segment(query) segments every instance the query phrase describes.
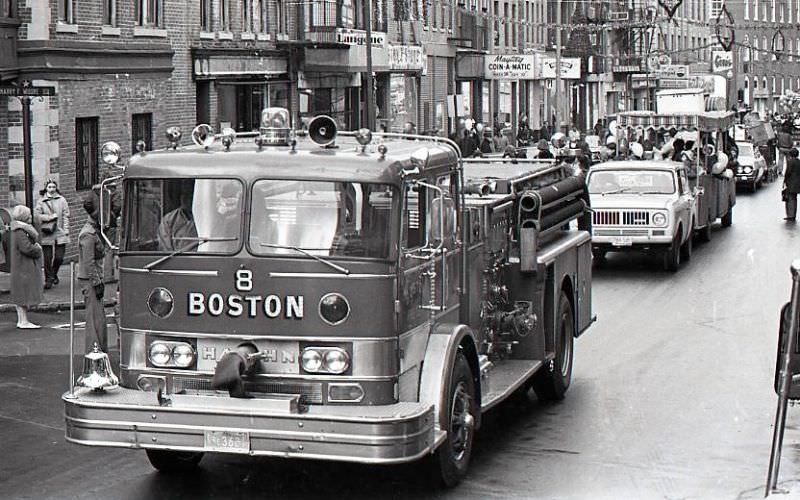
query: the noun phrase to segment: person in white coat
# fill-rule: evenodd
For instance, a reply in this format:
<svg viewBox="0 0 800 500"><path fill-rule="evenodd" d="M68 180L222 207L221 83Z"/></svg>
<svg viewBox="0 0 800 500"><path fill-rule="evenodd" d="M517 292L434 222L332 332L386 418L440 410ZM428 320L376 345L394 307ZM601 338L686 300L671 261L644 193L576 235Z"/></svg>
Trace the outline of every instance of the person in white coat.
<svg viewBox="0 0 800 500"><path fill-rule="evenodd" d="M35 209L36 217L41 223L39 227L43 254L45 277L44 288L48 289L59 283L58 273L63 261L66 245L70 242L69 231L69 221L70 213L67 201L59 192L57 183L53 180L48 180L45 185L45 189L39 192L42 197L37 203Z"/></svg>

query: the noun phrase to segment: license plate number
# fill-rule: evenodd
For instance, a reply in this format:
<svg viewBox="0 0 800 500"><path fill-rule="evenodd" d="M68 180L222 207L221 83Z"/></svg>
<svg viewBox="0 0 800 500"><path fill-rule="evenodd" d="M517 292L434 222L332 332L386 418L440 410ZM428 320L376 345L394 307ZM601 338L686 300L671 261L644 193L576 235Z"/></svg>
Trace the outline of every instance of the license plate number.
<svg viewBox="0 0 800 500"><path fill-rule="evenodd" d="M615 246L631 246L632 244L632 239L631 237L627 237L621 236L623 237L616 237L612 238L612 245Z"/></svg>
<svg viewBox="0 0 800 500"><path fill-rule="evenodd" d="M249 453L250 449L250 441L249 434L245 432L213 431L205 431L205 443L204 448L208 451L240 453Z"/></svg>

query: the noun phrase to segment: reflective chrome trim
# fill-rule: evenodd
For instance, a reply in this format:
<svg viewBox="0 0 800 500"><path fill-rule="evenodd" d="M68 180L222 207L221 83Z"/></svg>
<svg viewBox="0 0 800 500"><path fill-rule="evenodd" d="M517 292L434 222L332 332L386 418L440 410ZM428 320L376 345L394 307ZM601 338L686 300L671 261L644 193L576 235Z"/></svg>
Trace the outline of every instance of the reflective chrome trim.
<svg viewBox="0 0 800 500"><path fill-rule="evenodd" d="M291 341L292 340L312 342L361 342L365 341L374 342L397 342L398 336L380 337L344 337L338 336L334 337L297 335L293 336L261 335L225 334L221 333L208 333L185 331L171 331L149 330L120 326L119 328L121 333L126 333L178 337L182 337L224 339L235 339L244 341L271 340ZM458 306L454 306L451 310Z"/></svg>
<svg viewBox="0 0 800 500"><path fill-rule="evenodd" d="M295 273L291 272L269 272L269 278L296 278L300 277L305 278L322 278L320 279L333 278L360 279L392 279L397 276L390 274L359 274L353 273L349 274L335 273L309 273L299 272Z"/></svg>
<svg viewBox="0 0 800 500"><path fill-rule="evenodd" d="M570 234L558 240L539 253L537 260L538 264L546 265L552 262L561 254L570 247L575 247L591 240L591 234L585 231L579 231Z"/></svg>
<svg viewBox="0 0 800 500"><path fill-rule="evenodd" d="M219 275L219 272L215 270L183 270L161 269L150 269L123 267L119 267L120 272L124 272L142 274L178 275L187 276L206 276L215 277Z"/></svg>

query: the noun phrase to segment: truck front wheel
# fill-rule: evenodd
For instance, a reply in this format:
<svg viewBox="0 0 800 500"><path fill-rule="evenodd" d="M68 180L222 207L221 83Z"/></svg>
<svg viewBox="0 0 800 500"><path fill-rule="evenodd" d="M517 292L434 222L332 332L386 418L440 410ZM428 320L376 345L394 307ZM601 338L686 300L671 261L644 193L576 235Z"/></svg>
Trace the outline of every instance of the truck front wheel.
<svg viewBox="0 0 800 500"><path fill-rule="evenodd" d="M165 473L184 473L195 469L203 457L204 453L200 452L183 452L164 450L147 449L146 452L148 459L153 467L159 471Z"/></svg>
<svg viewBox="0 0 800 500"><path fill-rule="evenodd" d="M475 397L475 388L472 374L464 354L459 351L456 355L448 387L447 409L440 424L447 432L447 438L433 456L436 473L434 479L440 486L451 487L457 485L466 474L472 450L475 429L476 413L479 409Z"/></svg>
<svg viewBox="0 0 800 500"><path fill-rule="evenodd" d="M562 400L571 382L574 338L574 324L572 306L566 294L562 292L558 304L555 344L556 349L555 357L549 366L538 371L533 378L533 388L539 399L548 400Z"/></svg>
<svg viewBox="0 0 800 500"><path fill-rule="evenodd" d="M680 232L675 237L668 249L664 251L663 260L664 258L664 267L666 271L673 272L677 272L680 266L681 260L681 255Z"/></svg>
<svg viewBox="0 0 800 500"><path fill-rule="evenodd" d="M729 206L727 213L721 218L721 223L722 227L729 227L732 225L733 219L733 207Z"/></svg>

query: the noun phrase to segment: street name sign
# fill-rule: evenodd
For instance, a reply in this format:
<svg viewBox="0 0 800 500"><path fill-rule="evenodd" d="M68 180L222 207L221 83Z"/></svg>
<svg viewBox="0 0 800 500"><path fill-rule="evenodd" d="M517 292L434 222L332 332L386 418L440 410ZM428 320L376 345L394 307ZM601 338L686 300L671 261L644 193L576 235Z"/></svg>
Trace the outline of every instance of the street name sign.
<svg viewBox="0 0 800 500"><path fill-rule="evenodd" d="M7 85L5 86L0 86L0 96L10 96L19 97L23 96L38 97L48 97L56 95L55 87L24 87Z"/></svg>

